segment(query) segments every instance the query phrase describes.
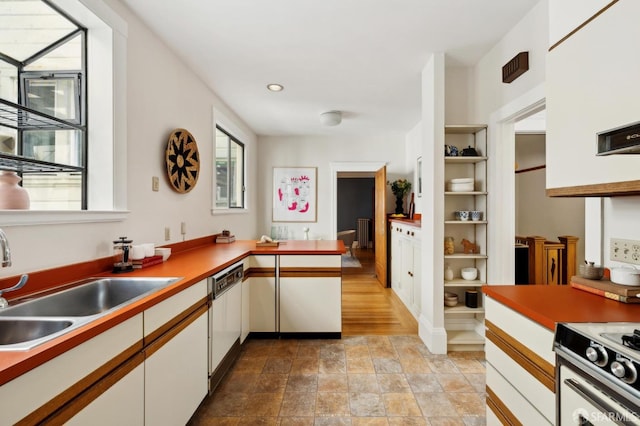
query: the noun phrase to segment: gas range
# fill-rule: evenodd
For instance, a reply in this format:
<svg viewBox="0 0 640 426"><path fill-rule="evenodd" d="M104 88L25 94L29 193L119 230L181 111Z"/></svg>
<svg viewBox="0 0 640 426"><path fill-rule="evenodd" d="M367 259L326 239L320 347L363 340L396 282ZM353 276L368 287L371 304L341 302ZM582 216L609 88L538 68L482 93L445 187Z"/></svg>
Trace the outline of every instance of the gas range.
<svg viewBox="0 0 640 426"><path fill-rule="evenodd" d="M598 409L604 413L625 413L623 417L629 421L621 421L620 424L640 424L640 323L559 323L556 328L554 347L557 357L557 363L558 397L562 400L562 387L574 388L579 394L590 393L589 401L598 400L604 408ZM560 373L563 365L573 372Z"/></svg>

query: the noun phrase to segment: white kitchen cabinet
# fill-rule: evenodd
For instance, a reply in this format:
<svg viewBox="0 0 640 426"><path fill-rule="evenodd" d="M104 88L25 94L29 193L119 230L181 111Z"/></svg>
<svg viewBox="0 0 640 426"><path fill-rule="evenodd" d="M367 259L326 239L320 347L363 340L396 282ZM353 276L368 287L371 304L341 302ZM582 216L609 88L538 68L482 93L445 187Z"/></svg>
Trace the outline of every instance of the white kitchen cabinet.
<svg viewBox="0 0 640 426"><path fill-rule="evenodd" d="M546 92L547 125L546 138L546 185L548 195L622 195L640 192L640 170L637 166L637 155L617 155L597 156L597 134L639 121L637 110L637 94L640 90L640 57L631 53L631 40L640 40L640 26L634 25L632 17L640 15L640 1L622 1L614 3L595 18L552 49L547 53ZM563 18L573 12L565 7Z"/></svg>
<svg viewBox="0 0 640 426"><path fill-rule="evenodd" d="M208 392L208 363L207 334L208 320L206 308L191 315L196 317L184 328L173 335L162 337L145 349L145 392L144 400L145 425L168 425L186 424ZM185 322L191 321L186 318Z"/></svg>
<svg viewBox="0 0 640 426"><path fill-rule="evenodd" d="M14 424L49 402L55 397L63 393L94 371L104 366L136 343L140 341L143 321L143 314L138 314L89 340L18 377L0 387L0 410L2 414L2 422L6 424ZM136 378L131 378L124 386L133 394L137 393L136 389L142 390L143 383L141 379L136 385L131 385L131 381ZM32 418L31 423L38 423L42 418ZM76 397L72 393L69 397ZM134 397L139 398L141 394Z"/></svg>
<svg viewBox="0 0 640 426"><path fill-rule="evenodd" d="M390 221L391 247L391 278L392 288L394 291L417 320L421 311L421 247L420 228L415 226L397 221Z"/></svg>
<svg viewBox="0 0 640 426"><path fill-rule="evenodd" d="M442 205L444 209L444 236L453 239L454 253L445 253L443 248L444 267L452 269L454 278L443 282L444 291L458 295L458 304L454 306L443 306L444 322L447 333L447 346L449 351L474 350L483 350L484 342L484 314L483 297L480 287L486 283L487 269L488 214L487 209L487 125L446 125L445 130L446 145L455 146L460 154L456 156L444 156L444 199ZM473 178L473 188L468 191L453 191L449 184L451 179ZM458 220L455 216L455 211L480 211L482 215L481 220ZM461 278L461 268L472 267L478 269L478 278L474 280L465 280ZM470 307L465 304L465 294L466 290L476 290L478 299L477 307ZM466 252L463 240L477 245L477 252ZM464 148L474 148L477 154L473 156L461 156ZM444 300L438 300L433 302L443 304Z"/></svg>
<svg viewBox="0 0 640 426"><path fill-rule="evenodd" d="M243 343L248 336L250 332L250 306L251 302L250 297L251 288L250 281L247 277L247 271L249 267L249 260L245 259L243 262L244 275L245 275L241 285L242 291L242 313L241 336L241 343Z"/></svg>
<svg viewBox="0 0 640 426"><path fill-rule="evenodd" d="M73 417L64 423L68 425L74 425L83 426L87 425L98 426L127 425L144 425L144 363L140 364L110 387L103 393Z"/></svg>
<svg viewBox="0 0 640 426"><path fill-rule="evenodd" d="M280 263L279 320L281 333L341 333L341 259L339 255L280 255Z"/></svg>
<svg viewBox="0 0 640 426"><path fill-rule="evenodd" d="M513 424L521 423L538 424L555 424L555 355L553 351L553 332L488 296L485 301L486 305L486 330L487 339L485 352L487 363L487 418L491 416L513 416ZM498 412L490 413L490 409Z"/></svg>
<svg viewBox="0 0 640 426"><path fill-rule="evenodd" d="M276 323L276 255L254 255L249 257L249 266L251 273L247 280L251 288L249 297L250 301L250 331L253 333L273 333L277 332Z"/></svg>
<svg viewBox="0 0 640 426"><path fill-rule="evenodd" d="M207 304L203 305L183 319L183 314L207 297L207 281L202 280L168 299L144 311L145 329L145 337L169 323L173 326L157 337L145 349L145 372L144 376L145 390L144 401L145 425L166 425L185 424L195 411L208 392L208 327ZM175 324L176 318L181 320Z"/></svg>

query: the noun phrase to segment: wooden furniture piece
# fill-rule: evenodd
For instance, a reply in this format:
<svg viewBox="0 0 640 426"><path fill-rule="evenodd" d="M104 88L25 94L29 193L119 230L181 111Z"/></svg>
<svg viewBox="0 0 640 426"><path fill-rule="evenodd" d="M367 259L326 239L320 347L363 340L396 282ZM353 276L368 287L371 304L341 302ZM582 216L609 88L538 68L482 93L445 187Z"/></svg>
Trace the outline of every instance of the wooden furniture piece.
<svg viewBox="0 0 640 426"><path fill-rule="evenodd" d="M529 284L545 285L563 285L567 284L572 276L576 275L577 264L576 255L576 246L579 238L574 236L559 236L557 241L548 241L545 237L537 236L532 236L526 237L516 236L516 244L520 244L525 245L528 249L528 280Z"/></svg>

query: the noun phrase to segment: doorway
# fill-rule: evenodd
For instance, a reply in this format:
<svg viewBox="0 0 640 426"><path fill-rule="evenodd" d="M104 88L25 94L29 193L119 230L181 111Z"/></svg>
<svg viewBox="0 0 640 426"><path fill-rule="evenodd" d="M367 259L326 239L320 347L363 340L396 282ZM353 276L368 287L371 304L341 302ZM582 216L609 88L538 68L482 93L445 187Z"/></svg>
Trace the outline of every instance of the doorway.
<svg viewBox="0 0 640 426"><path fill-rule="evenodd" d="M374 176L374 194L373 198L374 210L374 217L372 223L372 228L376 278L382 287L387 287L387 229L386 202L386 163L382 162L341 162L339 163L330 163L331 177L331 210L330 223L331 239L336 238L338 224L338 180L339 176Z"/></svg>
<svg viewBox="0 0 640 426"><path fill-rule="evenodd" d="M584 227L585 205L583 198L555 198L546 196L546 115L544 110L515 121L514 127L515 143L515 235L521 237L540 236L551 242L559 242L558 236L573 236L578 237L576 249L576 261L584 260ZM527 252L527 246L516 246L516 262L515 280L516 284L532 284L528 276L529 256L519 255L519 252ZM550 212L541 216L540 211Z"/></svg>

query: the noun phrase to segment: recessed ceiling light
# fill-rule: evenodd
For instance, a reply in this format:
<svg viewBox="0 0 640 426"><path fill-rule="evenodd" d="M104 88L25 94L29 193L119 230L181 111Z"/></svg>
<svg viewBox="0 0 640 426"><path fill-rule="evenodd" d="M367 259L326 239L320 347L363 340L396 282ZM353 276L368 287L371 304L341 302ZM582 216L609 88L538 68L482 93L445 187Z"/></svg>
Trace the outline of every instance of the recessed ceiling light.
<svg viewBox="0 0 640 426"><path fill-rule="evenodd" d="M284 88L281 84L273 83L267 85L268 90L272 91L273 92L278 92L283 90Z"/></svg>

